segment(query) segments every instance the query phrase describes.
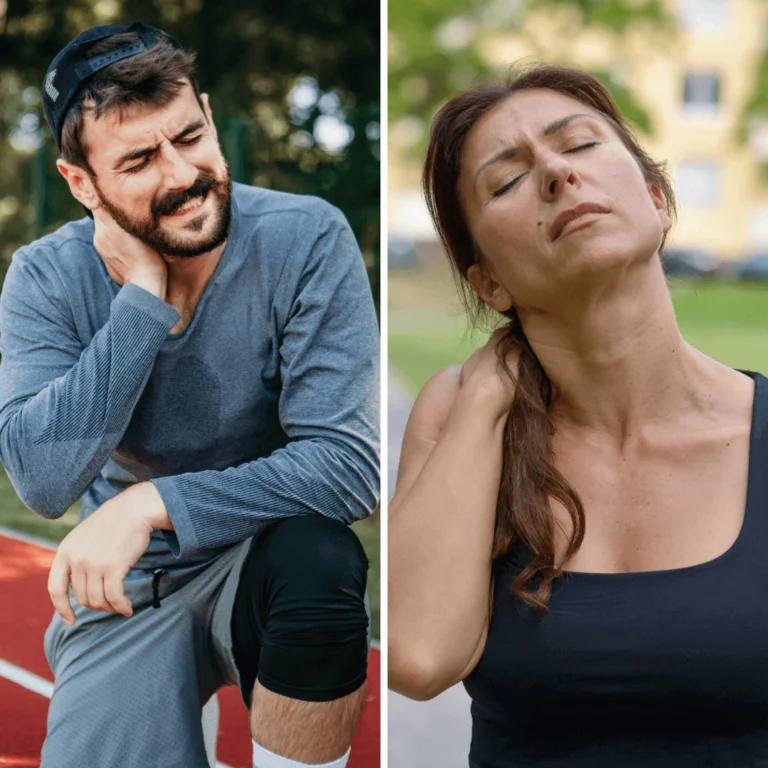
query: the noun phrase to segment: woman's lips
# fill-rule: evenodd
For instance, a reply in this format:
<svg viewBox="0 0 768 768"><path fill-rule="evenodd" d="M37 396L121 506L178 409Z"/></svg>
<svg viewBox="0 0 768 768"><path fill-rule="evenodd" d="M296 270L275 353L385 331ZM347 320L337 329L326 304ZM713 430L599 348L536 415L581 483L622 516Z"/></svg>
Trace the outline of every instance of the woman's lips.
<svg viewBox="0 0 768 768"><path fill-rule="evenodd" d="M583 202L572 208L564 210L555 218L550 227L550 237L553 242L559 238L566 226L570 222L587 214L593 213L598 214L611 212L608 208L600 204L591 202Z"/></svg>
<svg viewBox="0 0 768 768"><path fill-rule="evenodd" d="M575 231L582 229L591 225L597 221L596 215L590 214L584 214L567 223L561 232L560 237L562 237Z"/></svg>

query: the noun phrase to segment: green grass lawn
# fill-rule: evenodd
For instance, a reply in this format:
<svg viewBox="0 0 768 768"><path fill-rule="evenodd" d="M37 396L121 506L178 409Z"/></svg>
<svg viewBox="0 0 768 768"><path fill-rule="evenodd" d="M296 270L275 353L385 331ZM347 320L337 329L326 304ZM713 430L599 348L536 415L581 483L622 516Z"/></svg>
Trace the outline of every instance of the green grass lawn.
<svg viewBox="0 0 768 768"><path fill-rule="evenodd" d="M61 541L76 524L79 517L79 504L75 505L60 520L47 520L27 509L18 498L4 470L0 474L0 525L53 541ZM371 603L373 637L380 638L380 516L378 512L369 519L355 523L352 527L360 539L369 559L368 587Z"/></svg>
<svg viewBox="0 0 768 768"><path fill-rule="evenodd" d="M414 395L434 372L447 365L460 364L487 339L487 334L470 332L455 296L455 291L445 268L441 266L398 271L390 273L389 355L391 363ZM727 283L671 281L670 286L680 328L685 339L706 354L730 366L768 373L768 285Z"/></svg>
<svg viewBox="0 0 768 768"><path fill-rule="evenodd" d="M73 507L58 520L48 520L28 510L22 503L16 494L3 468L0 472L0 526L7 527L51 541L58 542L62 540L78 521L79 515L79 503Z"/></svg>

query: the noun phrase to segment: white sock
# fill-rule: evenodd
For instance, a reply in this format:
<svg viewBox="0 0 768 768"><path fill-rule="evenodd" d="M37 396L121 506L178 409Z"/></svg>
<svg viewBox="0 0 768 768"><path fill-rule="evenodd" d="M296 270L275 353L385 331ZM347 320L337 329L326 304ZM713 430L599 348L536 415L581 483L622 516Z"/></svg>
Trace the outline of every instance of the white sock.
<svg viewBox="0 0 768 768"><path fill-rule="evenodd" d="M309 768L345 768L350 754L351 748L343 755L336 760L320 764L310 764L296 761L269 751L254 740L253 742L253 764L254 768Z"/></svg>
<svg viewBox="0 0 768 768"><path fill-rule="evenodd" d="M215 693L204 706L202 710L202 716L201 720L205 747L209 765L213 767L216 765L216 751L219 721L219 705L217 697Z"/></svg>

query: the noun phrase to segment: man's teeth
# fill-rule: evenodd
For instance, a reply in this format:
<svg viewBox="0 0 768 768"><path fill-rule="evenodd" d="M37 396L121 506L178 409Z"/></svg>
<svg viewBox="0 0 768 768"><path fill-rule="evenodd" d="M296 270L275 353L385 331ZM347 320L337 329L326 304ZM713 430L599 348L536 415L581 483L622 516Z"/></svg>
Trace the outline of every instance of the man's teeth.
<svg viewBox="0 0 768 768"><path fill-rule="evenodd" d="M186 213L200 207L203 203L205 198L194 198L175 211L176 214Z"/></svg>

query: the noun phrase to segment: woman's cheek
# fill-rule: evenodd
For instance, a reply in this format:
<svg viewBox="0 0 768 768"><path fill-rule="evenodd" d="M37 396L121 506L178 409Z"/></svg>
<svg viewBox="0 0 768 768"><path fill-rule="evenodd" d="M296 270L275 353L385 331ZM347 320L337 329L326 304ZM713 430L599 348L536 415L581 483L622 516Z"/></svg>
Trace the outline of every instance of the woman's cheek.
<svg viewBox="0 0 768 768"><path fill-rule="evenodd" d="M508 254L518 249L520 245L521 228L513 226L514 217L507 215L500 215L498 211L493 218L483 230L476 239L481 251L491 262L506 261Z"/></svg>

